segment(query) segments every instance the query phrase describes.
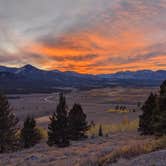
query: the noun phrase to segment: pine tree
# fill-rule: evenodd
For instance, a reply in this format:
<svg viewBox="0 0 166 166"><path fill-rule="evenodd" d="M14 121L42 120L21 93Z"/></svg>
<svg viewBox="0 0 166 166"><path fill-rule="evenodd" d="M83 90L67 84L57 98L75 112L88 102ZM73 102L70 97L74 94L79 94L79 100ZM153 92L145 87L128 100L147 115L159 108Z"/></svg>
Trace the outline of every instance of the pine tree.
<svg viewBox="0 0 166 166"><path fill-rule="evenodd" d="M70 110L68 118L69 124L69 129L70 139L73 140L77 140L82 139L87 137L86 135L86 131L87 131L89 127L86 120L86 114L84 113L82 108L80 104L74 104L73 108Z"/></svg>
<svg viewBox="0 0 166 166"><path fill-rule="evenodd" d="M142 107L143 114L141 116L140 114L139 123L139 129L138 129L141 133L141 134L145 135L149 134L153 134L154 133L153 129L154 123L153 125L154 121L153 123L154 115L154 113L157 109L157 95L154 95L152 92Z"/></svg>
<svg viewBox="0 0 166 166"><path fill-rule="evenodd" d="M36 122L34 118L29 116L25 119L23 128L21 130L21 135L20 133L21 137L20 135L21 139L21 144L22 144L24 148L28 148L32 147L39 142L41 138L36 127Z"/></svg>
<svg viewBox="0 0 166 166"><path fill-rule="evenodd" d="M59 101L59 103L57 107L56 111L50 118L50 124L48 126L48 140L47 142L49 146L58 145L56 146L62 147L69 146L68 126L67 111L66 98L62 95L64 94L60 94Z"/></svg>
<svg viewBox="0 0 166 166"><path fill-rule="evenodd" d="M102 137L103 135L102 125L100 125L99 128L98 136Z"/></svg>
<svg viewBox="0 0 166 166"><path fill-rule="evenodd" d="M0 153L9 152L7 151L15 150L17 145L17 139L16 135L18 130L17 129L18 120L15 116L11 111L12 111L9 104L7 99L4 95L0 94Z"/></svg>
<svg viewBox="0 0 166 166"><path fill-rule="evenodd" d="M142 108L143 112L143 113L140 117L140 122L139 127L140 125L139 129L141 132L141 134L150 134L161 135L165 135L166 133L166 81L164 81L160 87L159 96L151 94L148 99L145 103Z"/></svg>
<svg viewBox="0 0 166 166"><path fill-rule="evenodd" d="M165 135L166 133L166 81L164 81L160 87L160 93L158 99L158 105L157 110L154 115L154 119L153 121L154 125L153 129L154 127L154 133L157 135Z"/></svg>
<svg viewBox="0 0 166 166"><path fill-rule="evenodd" d="M166 96L166 80L161 84L160 89L160 96Z"/></svg>

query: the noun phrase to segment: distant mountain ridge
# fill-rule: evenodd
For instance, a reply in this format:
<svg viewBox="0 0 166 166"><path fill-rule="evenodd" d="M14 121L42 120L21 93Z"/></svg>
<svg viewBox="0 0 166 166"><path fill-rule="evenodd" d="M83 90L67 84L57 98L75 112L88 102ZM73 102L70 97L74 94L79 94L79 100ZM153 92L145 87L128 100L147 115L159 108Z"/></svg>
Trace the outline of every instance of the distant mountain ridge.
<svg viewBox="0 0 166 166"><path fill-rule="evenodd" d="M112 74L108 74L98 75L102 78L107 78L112 79L110 78L125 79L163 79L163 77L166 77L166 70L160 70L156 71L148 70L141 70L137 71L131 71L119 72Z"/></svg>
<svg viewBox="0 0 166 166"><path fill-rule="evenodd" d="M81 74L76 72L70 71L62 72L58 70L52 70L50 71L39 69L29 64L19 68L13 68L2 66L0 66L0 91L4 91L8 93L18 93L41 92L52 92L56 90L60 87L62 88L65 87L84 89L89 88L96 88L110 86L156 86L160 85L162 81L166 80L166 70L150 71L152 70L142 70L133 72L129 71L123 72L119 72L112 74L102 74L98 75L86 74Z"/></svg>

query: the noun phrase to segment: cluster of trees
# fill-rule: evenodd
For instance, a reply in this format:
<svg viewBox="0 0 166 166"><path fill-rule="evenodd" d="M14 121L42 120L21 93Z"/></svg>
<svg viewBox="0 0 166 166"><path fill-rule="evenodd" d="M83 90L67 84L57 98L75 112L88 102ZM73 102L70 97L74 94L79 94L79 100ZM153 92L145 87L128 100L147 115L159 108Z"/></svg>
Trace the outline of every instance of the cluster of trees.
<svg viewBox="0 0 166 166"><path fill-rule="evenodd" d="M3 95L1 93L0 98L0 153L8 152L16 150L23 148L29 148L33 146L38 143L41 139L41 135L36 125L36 122L34 118L29 116L25 119L24 123L22 128L18 127L18 122L19 122L15 115L13 114L7 98ZM77 140L81 139L86 138L86 134L85 134L89 127L87 122L85 113L84 113L80 104L74 104L73 108L71 109L69 113L68 114L67 107L65 98L62 93L60 96L59 103L57 107L56 111L50 118L50 123L48 126L48 139L47 143L51 146L56 145L60 147L62 147L69 146L70 142L70 140Z"/></svg>
<svg viewBox="0 0 166 166"><path fill-rule="evenodd" d="M125 106L122 105L118 106L120 105L116 105L115 108L115 110L128 111L132 112L136 112L136 109L130 109Z"/></svg>
<svg viewBox="0 0 166 166"><path fill-rule="evenodd" d="M139 122L139 131L144 135L160 135L158 136L165 135L166 133L166 81L164 81L160 87L159 95L151 93L150 95L144 104L143 103L142 109L143 113L140 117Z"/></svg>
<svg viewBox="0 0 166 166"><path fill-rule="evenodd" d="M1 93L0 98L0 153L9 152L14 150L18 150L20 148L28 148L33 146L40 141L41 138L39 133L36 127L36 122L34 118L32 117L27 117L21 130L18 126L18 122L19 122L15 115L13 114L7 98L3 95Z"/></svg>
<svg viewBox="0 0 166 166"><path fill-rule="evenodd" d="M127 107L126 106L122 106L116 105L115 110L127 110Z"/></svg>
<svg viewBox="0 0 166 166"><path fill-rule="evenodd" d="M57 107L56 111L50 118L50 123L48 126L48 140L47 142L49 146L58 145L56 146L62 147L69 146L70 142L70 140L77 140L82 139L87 137L86 135L86 131L87 131L89 127L87 122L86 119L86 114L84 113L80 104L74 104L73 108L68 113L67 109L66 100L62 93L61 95L60 93L59 103Z"/></svg>

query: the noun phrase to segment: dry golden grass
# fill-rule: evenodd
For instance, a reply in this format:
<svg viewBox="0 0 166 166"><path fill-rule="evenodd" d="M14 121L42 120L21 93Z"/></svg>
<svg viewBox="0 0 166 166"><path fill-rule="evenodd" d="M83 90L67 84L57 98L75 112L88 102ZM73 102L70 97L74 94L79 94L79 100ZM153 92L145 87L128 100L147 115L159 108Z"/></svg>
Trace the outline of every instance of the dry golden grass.
<svg viewBox="0 0 166 166"><path fill-rule="evenodd" d="M47 139L48 138L48 134L47 130L41 127L38 127L36 128L42 140L43 139Z"/></svg>
<svg viewBox="0 0 166 166"><path fill-rule="evenodd" d="M108 164L116 162L119 158L124 158L129 159L136 156L143 154L149 153L153 151L166 148L166 136L164 136L155 140L148 141L136 143L132 143L129 145L123 146L117 149L103 157L100 158L98 162L98 165L104 166Z"/></svg>
<svg viewBox="0 0 166 166"><path fill-rule="evenodd" d="M123 121L117 124L103 124L102 126L103 134L106 135L111 134L109 133L123 132L136 131L138 127L139 122L138 119L131 121L128 120L128 118L125 118L122 120ZM96 124L96 125L90 128L88 132L87 131L88 136L97 136L98 134L99 129L100 125L101 124Z"/></svg>
<svg viewBox="0 0 166 166"><path fill-rule="evenodd" d="M36 129L41 139L47 139L48 137L48 135L47 130L41 127L38 127L37 125ZM20 139L21 130L18 130L18 132L16 134L17 139Z"/></svg>
<svg viewBox="0 0 166 166"><path fill-rule="evenodd" d="M110 109L108 110L107 111L107 112L112 113L128 113L131 112L127 109L122 110L118 109L117 110L115 109Z"/></svg>
<svg viewBox="0 0 166 166"><path fill-rule="evenodd" d="M107 166L113 163L115 163L121 158L130 159L133 157L139 156L140 155L149 153L157 150L164 149L166 148L166 136L161 137L156 139L148 139L140 141L136 141L130 142L130 144L119 147L115 149L111 152L98 158L96 159L98 160L93 161L89 159L89 160L83 163L78 164L77 166L82 166L86 165L91 166Z"/></svg>

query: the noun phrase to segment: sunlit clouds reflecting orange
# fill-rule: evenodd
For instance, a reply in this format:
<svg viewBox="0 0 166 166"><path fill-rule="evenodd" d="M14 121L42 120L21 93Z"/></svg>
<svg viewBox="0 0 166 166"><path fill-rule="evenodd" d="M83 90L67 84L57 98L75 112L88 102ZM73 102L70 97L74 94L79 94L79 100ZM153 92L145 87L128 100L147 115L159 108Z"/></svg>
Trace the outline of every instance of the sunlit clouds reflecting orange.
<svg viewBox="0 0 166 166"><path fill-rule="evenodd" d="M152 50L148 47L153 43L145 38L144 34L132 31L130 32L124 32L115 37L102 35L94 31L88 32L82 32L76 34L72 33L73 34L62 36L64 37L55 38L55 42L49 43L40 43L42 42L28 44L28 46L23 49L32 54L38 54L46 58L46 63L41 64L42 68L50 69L58 69L63 71L70 70L82 73L90 73L94 74L103 73L110 73L119 71L124 70L131 70L150 69L154 70L159 69L164 69L166 65L159 65L160 61L164 59L166 54L162 54L159 52L154 55L148 56Z"/></svg>
<svg viewBox="0 0 166 166"><path fill-rule="evenodd" d="M23 9L22 15L17 13L17 5L13 4L12 8L13 12L11 16L9 9L8 13L10 19L3 21L0 22L3 26L7 22L9 26L0 27L0 56L1 64L15 66L20 66L29 63L43 69L53 70L56 69L63 71L75 71L81 73L99 74L104 73L110 73L129 70L133 71L137 70L148 69L155 70L166 69L166 0L160 0L156 1L148 0L91 0L79 0L72 5L72 0L65 1L65 0L58 1L58 0L53 1L49 0L50 4L43 1L44 4L38 5L38 0L34 2L30 1L30 5ZM30 17L28 21L29 12L28 7L31 9L32 4L35 6L45 12L31 11L33 19ZM9 20L13 18L15 23L12 27ZM16 9L15 14L14 12L15 7ZM14 13L15 17L12 17Z"/></svg>

